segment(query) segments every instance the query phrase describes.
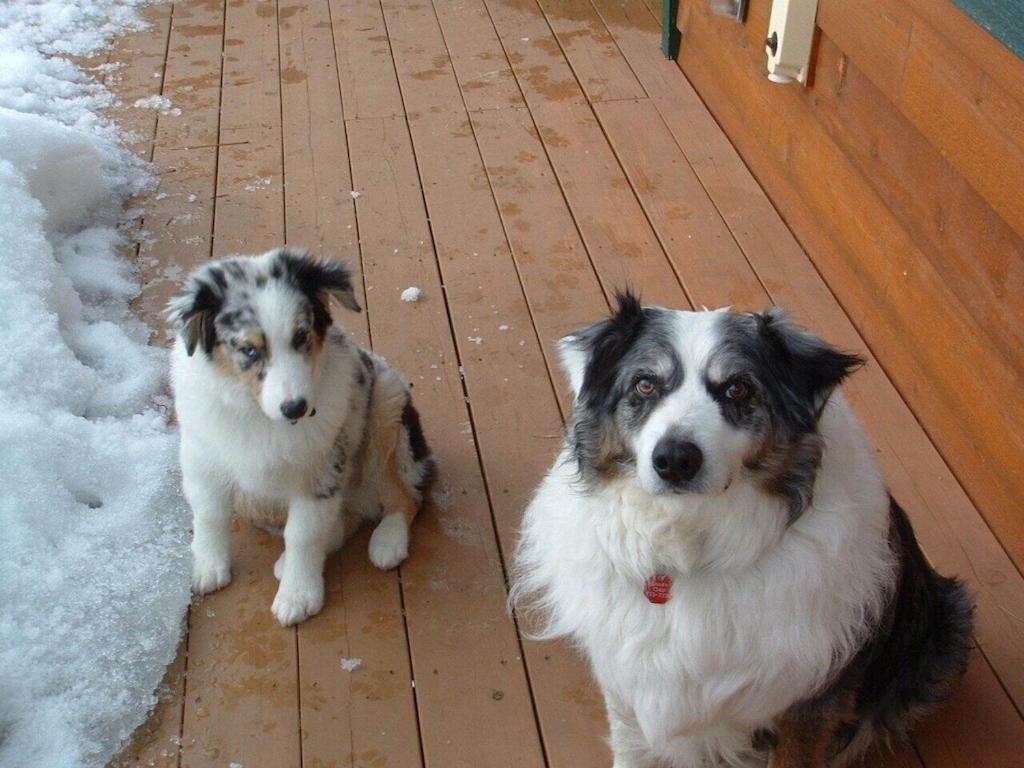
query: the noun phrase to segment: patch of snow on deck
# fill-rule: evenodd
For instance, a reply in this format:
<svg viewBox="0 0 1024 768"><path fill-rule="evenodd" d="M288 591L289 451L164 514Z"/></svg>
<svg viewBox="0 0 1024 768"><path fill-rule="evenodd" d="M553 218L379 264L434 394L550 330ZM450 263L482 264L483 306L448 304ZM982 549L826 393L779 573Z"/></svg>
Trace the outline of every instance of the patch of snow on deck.
<svg viewBox="0 0 1024 768"><path fill-rule="evenodd" d="M357 657L351 658L343 658L340 659L340 665L343 670L349 672L355 671L357 669L363 664L362 659Z"/></svg>
<svg viewBox="0 0 1024 768"><path fill-rule="evenodd" d="M117 145L118 129L98 115L113 97L64 56L94 54L113 33L141 26L131 2L105 0L0 3L0 321L0 606L0 766L104 766L157 701L154 693L176 652L189 595L186 509L177 489L176 434L167 427L166 404L156 405L165 387L166 352L147 345L151 330L132 316L128 303L140 290L132 266L125 260L124 201L147 184L144 165Z"/></svg>
<svg viewBox="0 0 1024 768"><path fill-rule="evenodd" d="M138 108L159 110L163 114L177 116L181 116L181 109L173 106L172 102L168 97L160 95L153 95L148 97L139 99L134 102L133 106Z"/></svg>

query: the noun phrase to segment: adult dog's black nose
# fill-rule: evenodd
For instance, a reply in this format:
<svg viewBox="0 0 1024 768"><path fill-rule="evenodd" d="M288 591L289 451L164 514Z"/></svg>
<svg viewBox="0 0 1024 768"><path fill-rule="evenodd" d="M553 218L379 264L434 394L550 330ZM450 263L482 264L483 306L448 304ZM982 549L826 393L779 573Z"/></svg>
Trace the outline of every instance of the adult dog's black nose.
<svg viewBox="0 0 1024 768"><path fill-rule="evenodd" d="M300 418L306 413L307 407L307 400L300 398L295 400L284 402L280 407L282 413L288 420L295 420Z"/></svg>
<svg viewBox="0 0 1024 768"><path fill-rule="evenodd" d="M694 442L675 437L663 437L656 445L653 454L653 464L658 476L672 485L679 485L693 479L701 468L703 461L703 455L700 449Z"/></svg>

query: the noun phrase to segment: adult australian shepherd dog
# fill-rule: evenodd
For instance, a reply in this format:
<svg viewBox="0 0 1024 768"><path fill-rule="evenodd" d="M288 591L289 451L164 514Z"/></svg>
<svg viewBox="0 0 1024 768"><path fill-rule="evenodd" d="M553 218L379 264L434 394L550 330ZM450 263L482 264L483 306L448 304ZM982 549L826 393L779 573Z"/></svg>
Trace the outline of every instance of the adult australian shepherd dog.
<svg viewBox="0 0 1024 768"><path fill-rule="evenodd" d="M209 263L193 273L168 310L178 332L170 361L176 411L181 428L181 461L185 496L193 510L193 590L200 595L223 587L231 580L230 531L233 511L260 524L283 527L285 550L273 569L280 582L271 610L283 625L297 624L320 611L324 598L323 567L327 554L339 548L361 519L379 520L369 543L369 558L382 570L396 566L407 556L410 524L424 502L434 476L434 464L406 383L383 359L359 347L348 334L331 322L330 299L351 310L360 311L345 263L317 261L296 250L278 249L256 257L235 257Z"/></svg>
<svg viewBox="0 0 1024 768"><path fill-rule="evenodd" d="M776 768L817 768L849 765L877 738L902 737L915 717L945 697L967 663L973 601L961 583L933 572L919 548L906 515L888 494L876 457L838 386L862 361L839 352L774 310L759 315L643 308L632 295L623 295L613 316L561 340L561 353L576 399L566 444L526 512L517 558L513 603L534 610L538 635L571 638L586 654L606 700L615 768L766 765Z"/></svg>

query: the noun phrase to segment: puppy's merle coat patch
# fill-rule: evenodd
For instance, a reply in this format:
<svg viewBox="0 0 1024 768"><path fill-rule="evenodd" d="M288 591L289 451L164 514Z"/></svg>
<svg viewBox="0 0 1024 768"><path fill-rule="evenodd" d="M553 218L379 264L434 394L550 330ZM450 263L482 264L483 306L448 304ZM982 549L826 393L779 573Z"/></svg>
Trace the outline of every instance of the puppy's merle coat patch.
<svg viewBox="0 0 1024 768"><path fill-rule="evenodd" d="M275 569L282 581L272 610L283 624L297 623L318 611L323 602L322 564L327 553L338 548L360 519L381 520L370 542L370 558L381 568L395 567L408 553L408 527L427 497L435 473L434 461L416 418L408 385L383 359L361 348L331 320L330 301L359 312L348 267L344 263L317 261L296 250L279 249L260 256L223 259L196 270L170 306L170 315L179 333L172 357L172 380L181 428L184 489L195 516L193 587L199 594L223 586L230 580L229 523L232 509L265 525L284 526L285 552Z"/></svg>
<svg viewBox="0 0 1024 768"><path fill-rule="evenodd" d="M963 585L930 569L904 513L889 496L873 452L838 387L862 362L792 324L780 310L743 315L722 311L692 313L643 306L625 293L610 318L563 338L559 348L576 398L565 447L526 512L516 562L512 603L535 610L537 635L569 637L585 651L606 698L617 765L713 766L763 764L768 743L774 745L773 768L836 768L854 761L877 737L903 736L915 718L946 696L967 663L973 604ZM648 601L645 586L654 575L671 585L668 601Z"/></svg>

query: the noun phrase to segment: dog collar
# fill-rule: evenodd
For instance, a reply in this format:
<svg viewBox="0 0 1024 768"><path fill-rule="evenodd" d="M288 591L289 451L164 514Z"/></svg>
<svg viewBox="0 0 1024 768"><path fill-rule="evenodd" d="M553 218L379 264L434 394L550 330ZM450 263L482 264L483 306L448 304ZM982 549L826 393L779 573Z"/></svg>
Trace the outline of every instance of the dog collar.
<svg viewBox="0 0 1024 768"><path fill-rule="evenodd" d="M651 576L646 580L644 588L644 594L650 603L659 605L664 604L669 600L673 581L671 576L663 574L656 574Z"/></svg>

